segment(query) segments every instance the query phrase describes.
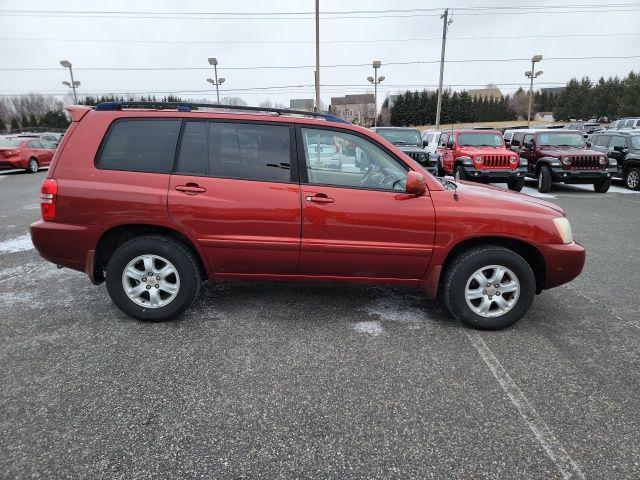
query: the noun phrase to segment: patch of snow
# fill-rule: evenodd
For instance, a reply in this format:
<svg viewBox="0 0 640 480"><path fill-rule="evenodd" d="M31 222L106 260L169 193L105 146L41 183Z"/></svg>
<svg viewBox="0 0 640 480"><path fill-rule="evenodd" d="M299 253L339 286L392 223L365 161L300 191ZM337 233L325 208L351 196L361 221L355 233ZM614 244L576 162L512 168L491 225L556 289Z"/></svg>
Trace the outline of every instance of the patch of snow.
<svg viewBox="0 0 640 480"><path fill-rule="evenodd" d="M404 324L411 328L420 328L423 324L427 317L425 310L421 307L414 305L415 297L396 294L382 294L373 305L365 306L364 311L369 315L376 316L382 320Z"/></svg>
<svg viewBox="0 0 640 480"><path fill-rule="evenodd" d="M0 242L0 253L13 253L30 250L34 248L29 234L25 234L17 237L11 238L7 240Z"/></svg>
<svg viewBox="0 0 640 480"><path fill-rule="evenodd" d="M40 209L40 205L36 204L37 205L27 205L23 206L23 209L28 210L35 210Z"/></svg>
<svg viewBox="0 0 640 480"><path fill-rule="evenodd" d="M361 321L363 322L358 322L354 324L352 328L357 332L367 334L373 336L377 336L383 333L384 329L380 322L376 321Z"/></svg>

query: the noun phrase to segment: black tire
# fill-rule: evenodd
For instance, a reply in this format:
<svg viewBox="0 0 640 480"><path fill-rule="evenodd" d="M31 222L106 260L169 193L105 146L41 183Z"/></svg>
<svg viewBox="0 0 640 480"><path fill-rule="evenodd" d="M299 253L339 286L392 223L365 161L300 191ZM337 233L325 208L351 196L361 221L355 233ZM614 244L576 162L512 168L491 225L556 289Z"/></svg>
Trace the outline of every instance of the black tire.
<svg viewBox="0 0 640 480"><path fill-rule="evenodd" d="M525 178L523 177L521 178L516 178L508 179L507 183L508 189L516 192L520 192L524 186L525 182Z"/></svg>
<svg viewBox="0 0 640 480"><path fill-rule="evenodd" d="M456 179L462 180L466 180L468 179L466 171L461 163L455 166L454 175Z"/></svg>
<svg viewBox="0 0 640 480"><path fill-rule="evenodd" d="M627 169L624 176L624 182L627 189L638 191L636 190L640 190L640 168L633 167Z"/></svg>
<svg viewBox="0 0 640 480"><path fill-rule="evenodd" d="M542 165L540 169L538 175L538 191L541 193L546 193L551 190L552 182L552 175L550 167L546 165Z"/></svg>
<svg viewBox="0 0 640 480"><path fill-rule="evenodd" d="M37 173L39 169L39 164L37 159L33 157L29 159L29 161L28 165L26 169L26 172L31 173Z"/></svg>
<svg viewBox="0 0 640 480"><path fill-rule="evenodd" d="M446 173L442 165L442 159L439 155L437 158L437 175L435 175L439 177L443 177L447 174Z"/></svg>
<svg viewBox="0 0 640 480"><path fill-rule="evenodd" d="M141 236L128 241L118 247L109 260L106 270L106 286L109 294L116 306L127 315L143 321L158 322L173 320L181 315L191 306L199 291L201 284L201 272L197 261L193 254L182 244L170 238L159 236ZM164 306L155 308L144 307L131 300L124 289L122 278L123 271L130 261L139 256L148 254L159 256L171 262L177 271L180 284L179 289L173 300Z"/></svg>
<svg viewBox="0 0 640 480"><path fill-rule="evenodd" d="M524 316L533 301L536 290L535 276L530 266L520 255L509 249L498 246L483 246L470 249L457 256L447 269L444 275L442 297L446 307L452 316L472 328L486 330L493 330L505 328L513 324ZM501 315L490 317L480 315L471 309L467 302L465 292L467 283L475 272L480 269L492 265L502 266L512 271L517 278L520 286L519 294L510 310ZM494 308L492 302L490 308ZM497 294L496 299L501 295Z"/></svg>
<svg viewBox="0 0 640 480"><path fill-rule="evenodd" d="M593 186L596 193L606 193L609 189L611 185L611 180L612 179L608 178L604 180L596 183L595 182Z"/></svg>

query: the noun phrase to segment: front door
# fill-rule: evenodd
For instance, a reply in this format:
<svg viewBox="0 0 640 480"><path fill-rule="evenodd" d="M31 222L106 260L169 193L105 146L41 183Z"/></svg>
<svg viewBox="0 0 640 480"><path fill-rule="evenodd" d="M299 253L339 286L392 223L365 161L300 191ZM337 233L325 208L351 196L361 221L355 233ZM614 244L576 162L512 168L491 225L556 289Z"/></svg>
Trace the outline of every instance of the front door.
<svg viewBox="0 0 640 480"><path fill-rule="evenodd" d="M299 272L304 275L349 278L371 278L401 280L419 280L428 266L433 249L435 229L434 208L429 194L419 197L405 193L405 181L408 167L383 148L365 136L334 129L309 128L303 127L298 130L299 153L302 188L302 242ZM336 145L338 149L331 155L319 155L313 147L319 144Z"/></svg>
<svg viewBox="0 0 640 480"><path fill-rule="evenodd" d="M291 156L294 137L293 127L287 125L224 121L186 121L183 127L176 168L171 177L168 196L170 216L194 235L205 251L212 269L217 274L290 274L296 272L299 258L301 213L300 208L300 189Z"/></svg>

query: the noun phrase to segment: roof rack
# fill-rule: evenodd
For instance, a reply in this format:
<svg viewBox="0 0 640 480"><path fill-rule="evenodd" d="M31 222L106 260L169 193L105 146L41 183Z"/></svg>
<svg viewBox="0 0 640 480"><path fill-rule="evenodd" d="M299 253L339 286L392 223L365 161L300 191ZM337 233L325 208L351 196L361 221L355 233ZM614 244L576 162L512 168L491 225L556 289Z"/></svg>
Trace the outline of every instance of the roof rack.
<svg viewBox="0 0 640 480"><path fill-rule="evenodd" d="M127 108L150 108L162 110L165 109L176 109L180 112L188 112L202 108L210 108L224 110L231 110L255 112L273 113L279 115L297 115L324 119L331 122L344 123L351 123L341 118L330 114L290 109L271 108L247 106L202 103L180 102L166 102L135 101L131 102L104 102L99 104L94 108L98 111L112 111L121 110Z"/></svg>

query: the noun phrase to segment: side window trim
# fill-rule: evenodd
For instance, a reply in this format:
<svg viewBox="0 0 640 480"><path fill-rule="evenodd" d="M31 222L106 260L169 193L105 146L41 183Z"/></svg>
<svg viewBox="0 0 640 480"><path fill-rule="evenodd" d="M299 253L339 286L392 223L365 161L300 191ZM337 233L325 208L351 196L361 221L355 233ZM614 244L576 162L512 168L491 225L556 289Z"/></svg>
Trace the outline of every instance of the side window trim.
<svg viewBox="0 0 640 480"><path fill-rule="evenodd" d="M301 185L336 188L341 188L354 190L375 191L389 193L397 195L400 192L392 190L329 184L315 184L309 183L308 176L307 163L302 132L302 128L342 133L356 136L371 143L393 159L393 160L407 172L411 171L410 167L393 153L376 141L356 131L342 129L338 127L309 125L297 123L295 124L298 165Z"/></svg>
<svg viewBox="0 0 640 480"><path fill-rule="evenodd" d="M171 175L198 176L205 178L218 178L249 181L274 183L295 184L299 183L299 177L300 173L298 163L298 159L299 153L295 150L297 145L294 124L287 122L266 122L246 120L215 118L183 118L175 153ZM185 127L188 122L207 122L209 125L218 123L227 124L232 123L246 125L261 125L285 126L289 128L290 150L289 155L290 173L290 177L289 181L285 182L273 180L251 179L249 178L245 179L211 174L205 175L195 175L178 171L179 163L179 159Z"/></svg>

